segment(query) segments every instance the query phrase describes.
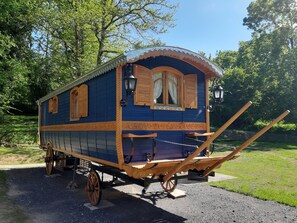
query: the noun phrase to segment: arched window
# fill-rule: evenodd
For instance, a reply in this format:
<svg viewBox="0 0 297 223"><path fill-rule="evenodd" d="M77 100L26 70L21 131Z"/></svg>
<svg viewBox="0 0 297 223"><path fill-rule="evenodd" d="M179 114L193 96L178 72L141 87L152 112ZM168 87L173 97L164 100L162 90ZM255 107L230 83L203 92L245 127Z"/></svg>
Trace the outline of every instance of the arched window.
<svg viewBox="0 0 297 223"><path fill-rule="evenodd" d="M152 72L153 78L152 76L153 82L153 102L155 105L155 107L161 106L178 107L182 107L183 89L182 80L183 74L177 70L174 69L169 67L158 67L152 70Z"/></svg>
<svg viewBox="0 0 297 223"><path fill-rule="evenodd" d="M137 79L137 86L136 91L134 97L134 104L144 106L150 106L151 109L183 111L187 108L194 109L198 109L198 100L197 96L198 90L197 74L187 74L185 75L176 69L167 66L163 66L157 67L152 70L140 65L134 65L134 75Z"/></svg>
<svg viewBox="0 0 297 223"><path fill-rule="evenodd" d="M88 85L84 84L79 87L76 87L71 90L70 95L70 120L73 121L78 120L82 117L87 117L88 115Z"/></svg>

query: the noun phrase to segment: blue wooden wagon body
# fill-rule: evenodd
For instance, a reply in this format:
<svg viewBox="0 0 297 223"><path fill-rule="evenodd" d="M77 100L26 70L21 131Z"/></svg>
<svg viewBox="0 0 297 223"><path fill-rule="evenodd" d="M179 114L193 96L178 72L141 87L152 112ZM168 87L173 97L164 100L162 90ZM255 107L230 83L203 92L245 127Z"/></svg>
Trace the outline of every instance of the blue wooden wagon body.
<svg viewBox="0 0 297 223"><path fill-rule="evenodd" d="M80 78L40 99L39 103L39 133L41 146L46 147L49 143L54 150L80 158L123 169L130 175L137 178L153 173L141 168L148 163L163 160L174 160L174 163L185 158L196 149L197 142L188 138L189 133L201 134L203 141L209 137L208 86L210 79L222 77L223 70L202 56L189 50L173 47L154 47L127 52L111 60ZM127 64L133 65L131 71L137 79L137 87L134 95L128 97L127 106L122 107L120 101L125 98L126 94L123 80L127 72ZM198 156L208 156L206 149L200 152ZM134 174L138 170L144 174ZM159 170L155 174L159 174L163 171Z"/></svg>

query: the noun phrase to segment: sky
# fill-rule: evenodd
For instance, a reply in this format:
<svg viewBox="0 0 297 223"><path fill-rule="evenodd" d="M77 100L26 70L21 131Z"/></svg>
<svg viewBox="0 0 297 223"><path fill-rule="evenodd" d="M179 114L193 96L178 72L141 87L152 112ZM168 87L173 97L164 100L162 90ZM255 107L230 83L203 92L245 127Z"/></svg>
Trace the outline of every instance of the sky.
<svg viewBox="0 0 297 223"><path fill-rule="evenodd" d="M166 34L162 34L158 36L162 42L164 42L169 46L175 46L184 48L196 52L201 51L205 52L208 57L210 55L215 56L217 51L222 50L237 50L239 46L239 41L246 41L251 39L251 30L248 30L246 26L243 26L243 18L247 16L247 9L246 9L252 0L172 0L169 2L174 2L179 4L174 17L176 26L174 28L170 28Z"/></svg>

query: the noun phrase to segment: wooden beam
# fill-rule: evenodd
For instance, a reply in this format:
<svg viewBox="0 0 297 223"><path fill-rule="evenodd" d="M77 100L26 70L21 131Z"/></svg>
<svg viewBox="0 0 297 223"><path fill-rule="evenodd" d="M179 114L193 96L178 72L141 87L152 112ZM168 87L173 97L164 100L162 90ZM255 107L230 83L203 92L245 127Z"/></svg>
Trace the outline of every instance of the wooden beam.
<svg viewBox="0 0 297 223"><path fill-rule="evenodd" d="M215 133L213 132L200 133L194 132L193 132L186 133L186 136L189 137L200 137L211 136Z"/></svg>
<svg viewBox="0 0 297 223"><path fill-rule="evenodd" d="M208 175L211 171L220 165L224 162L230 159L249 145L257 139L266 132L275 124L280 121L291 112L288 110L287 110L274 120L268 125L245 142L228 155L222 159L218 161L214 164L208 168L203 172L203 176L204 176Z"/></svg>
<svg viewBox="0 0 297 223"><path fill-rule="evenodd" d="M175 173L179 172L182 167L186 165L194 159L199 153L213 142L225 129L229 126L245 111L251 106L252 102L250 101L245 105L234 115L220 128L215 132L211 138L210 138L199 147L190 155L182 162L175 166L172 170L168 172L168 174L164 176L163 181L168 181Z"/></svg>
<svg viewBox="0 0 297 223"><path fill-rule="evenodd" d="M206 77L206 74L205 76L205 80L206 78L205 85L205 95L206 105L205 109L206 117L206 132L209 133L210 131L210 116L209 112L210 114L209 107L209 81L210 79ZM209 150L210 152L210 147L209 145L206 149L206 155L208 158L210 154ZM207 136L206 140L207 140L211 137Z"/></svg>
<svg viewBox="0 0 297 223"><path fill-rule="evenodd" d="M118 160L119 167L121 170L123 163L124 165L124 158L122 142L122 106L120 106L120 102L122 98L122 67L120 64L116 69L116 126L115 124L116 132L116 148Z"/></svg>
<svg viewBox="0 0 297 223"><path fill-rule="evenodd" d="M126 133L128 134L123 134L122 137L125 138L155 138L157 137L157 133L148 134L146 135L138 135L130 133Z"/></svg>
<svg viewBox="0 0 297 223"><path fill-rule="evenodd" d="M191 131L206 130L206 126L205 123L201 122L161 122L141 121L123 121L123 130L130 131L134 130L155 131L183 131Z"/></svg>

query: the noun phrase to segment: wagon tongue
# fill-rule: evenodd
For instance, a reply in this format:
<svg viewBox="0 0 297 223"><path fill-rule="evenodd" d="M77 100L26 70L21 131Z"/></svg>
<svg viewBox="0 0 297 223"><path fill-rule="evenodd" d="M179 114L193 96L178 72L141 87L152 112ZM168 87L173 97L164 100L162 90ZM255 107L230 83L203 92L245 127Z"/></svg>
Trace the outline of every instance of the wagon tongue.
<svg viewBox="0 0 297 223"><path fill-rule="evenodd" d="M214 141L225 129L229 126L245 111L251 106L252 102L250 101L247 103L235 114L221 127L214 133L212 137L211 137L206 141L199 147L190 155L183 161L175 166L172 170L168 172L168 173L163 179L164 181L168 181L171 177L173 175L181 170L182 168L183 167L192 161L197 155Z"/></svg>

